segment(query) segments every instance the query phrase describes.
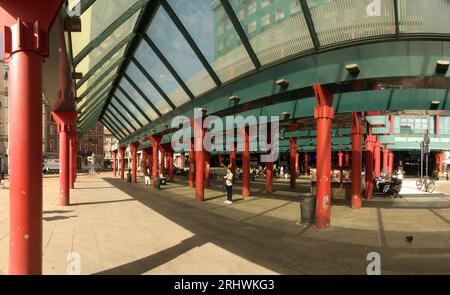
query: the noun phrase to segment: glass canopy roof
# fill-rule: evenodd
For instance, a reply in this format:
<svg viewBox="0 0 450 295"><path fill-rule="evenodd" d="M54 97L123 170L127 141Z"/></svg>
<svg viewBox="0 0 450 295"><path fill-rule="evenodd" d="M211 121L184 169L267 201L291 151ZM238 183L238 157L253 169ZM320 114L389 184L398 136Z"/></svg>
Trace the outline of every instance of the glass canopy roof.
<svg viewBox="0 0 450 295"><path fill-rule="evenodd" d="M71 33L73 60L76 71L83 73L83 78L76 83L79 110L78 127L81 132L87 131L99 119L119 139L123 138L182 105L233 80L293 56L305 54L328 47L359 40L396 34L427 33L450 34L450 0L380 0L380 6L369 6L367 1L353 0L143 0L69 0L69 8L81 5L82 33Z"/></svg>

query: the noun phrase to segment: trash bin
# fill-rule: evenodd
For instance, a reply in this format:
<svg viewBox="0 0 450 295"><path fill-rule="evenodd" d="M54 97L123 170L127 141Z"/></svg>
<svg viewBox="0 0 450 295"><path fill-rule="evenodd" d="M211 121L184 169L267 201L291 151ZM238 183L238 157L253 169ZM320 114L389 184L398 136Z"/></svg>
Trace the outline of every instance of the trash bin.
<svg viewBox="0 0 450 295"><path fill-rule="evenodd" d="M156 178L156 188L159 190L161 190L161 181L162 183L161 178L157 177L159 178Z"/></svg>
<svg viewBox="0 0 450 295"><path fill-rule="evenodd" d="M300 210L301 215L300 224L307 225L314 224L316 220L315 214L316 208L316 200L315 196L310 196L302 197L300 200Z"/></svg>
<svg viewBox="0 0 450 295"><path fill-rule="evenodd" d="M127 182L130 183L132 182L132 174L129 172L128 171L127 178Z"/></svg>

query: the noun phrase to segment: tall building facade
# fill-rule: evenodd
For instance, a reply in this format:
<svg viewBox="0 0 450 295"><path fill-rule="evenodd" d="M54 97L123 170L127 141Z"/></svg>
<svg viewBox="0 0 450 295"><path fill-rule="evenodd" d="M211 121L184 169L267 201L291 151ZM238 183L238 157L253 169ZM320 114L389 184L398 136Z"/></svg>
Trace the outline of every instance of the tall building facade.
<svg viewBox="0 0 450 295"><path fill-rule="evenodd" d="M7 172L8 168L8 66L4 62L0 60L0 170Z"/></svg>
<svg viewBox="0 0 450 295"><path fill-rule="evenodd" d="M88 161L88 157L94 155L95 163L95 169L104 169L104 127L101 123L96 123L88 132L79 135L78 142L78 162L77 160L79 170L89 170L92 164Z"/></svg>
<svg viewBox="0 0 450 295"><path fill-rule="evenodd" d="M8 120L8 65L0 60L0 171L8 172L9 163L8 158L9 151L8 140L9 129ZM104 128L102 124L98 123L89 131L81 136L79 140L78 168L82 170L87 170L90 166L87 157L95 153L96 157L96 169L103 168L104 154L103 143L104 145L103 133ZM42 121L43 134L42 143L43 159L59 159L59 136L57 132L57 128L56 123L51 113L51 106L45 96L43 96L42 113Z"/></svg>
<svg viewBox="0 0 450 295"><path fill-rule="evenodd" d="M113 159L112 150L113 152L113 145L114 147L118 143L118 139L114 137L110 131L106 128L104 128L104 138L103 136L104 142L104 159L105 167L103 168L110 168L112 167Z"/></svg>

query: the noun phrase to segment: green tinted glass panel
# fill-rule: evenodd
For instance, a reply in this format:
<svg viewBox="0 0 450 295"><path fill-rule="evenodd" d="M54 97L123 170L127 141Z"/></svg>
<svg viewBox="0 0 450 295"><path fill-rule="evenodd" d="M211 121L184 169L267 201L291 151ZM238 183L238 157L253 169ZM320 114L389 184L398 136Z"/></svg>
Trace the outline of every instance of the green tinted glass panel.
<svg viewBox="0 0 450 295"><path fill-rule="evenodd" d="M189 101L189 97L169 71L146 42L141 42L141 43L135 53L135 57L148 73L156 82L162 89L175 105L175 106L179 106L185 102Z"/></svg>
<svg viewBox="0 0 450 295"><path fill-rule="evenodd" d="M234 11L238 18L261 64L267 64L313 48L313 43L298 0L279 0L275 1L245 0L230 0ZM233 32L233 27L228 19L225 18L218 24L220 32L224 31L223 35L228 36L229 32ZM241 41L233 38L230 40L225 40L225 45L228 50L240 46Z"/></svg>
<svg viewBox="0 0 450 295"><path fill-rule="evenodd" d="M151 38L158 48L170 62L184 82L195 95L201 94L215 87L216 85L189 45L163 8L159 8L146 34Z"/></svg>
<svg viewBox="0 0 450 295"><path fill-rule="evenodd" d="M171 108L161 95L147 79L141 71L135 64L131 62L128 67L126 71L127 74L152 103L162 114L169 112Z"/></svg>
<svg viewBox="0 0 450 295"><path fill-rule="evenodd" d="M322 46L371 37L395 34L395 24L394 1L390 0L369 1L355 0L308 0L308 4L316 32L321 46Z"/></svg>
<svg viewBox="0 0 450 295"><path fill-rule="evenodd" d="M193 1L177 0L170 0L169 3L212 67L221 81L227 81L255 68L243 45L238 41L239 37L233 27L225 31L222 24L230 22L230 21L220 1L202 0ZM234 40L236 46L232 46L228 40ZM228 42L226 47L225 42Z"/></svg>

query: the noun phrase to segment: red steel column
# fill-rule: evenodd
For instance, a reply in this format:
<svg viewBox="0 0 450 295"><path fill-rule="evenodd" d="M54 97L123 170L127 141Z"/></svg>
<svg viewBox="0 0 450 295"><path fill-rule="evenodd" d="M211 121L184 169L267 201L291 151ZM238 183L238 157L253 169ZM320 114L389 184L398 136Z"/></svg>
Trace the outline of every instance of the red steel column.
<svg viewBox="0 0 450 295"><path fill-rule="evenodd" d="M208 187L210 186L210 171L211 153L209 152L205 152L205 186Z"/></svg>
<svg viewBox="0 0 450 295"><path fill-rule="evenodd" d="M395 120L394 115L390 114L390 134L393 134L394 132L394 128Z"/></svg>
<svg viewBox="0 0 450 295"><path fill-rule="evenodd" d="M295 159L295 170L296 176L298 176L300 172L299 154L297 150L296 152Z"/></svg>
<svg viewBox="0 0 450 295"><path fill-rule="evenodd" d="M189 166L188 183L189 187L194 188L195 186L195 162L196 164L195 157L195 153L193 144L191 139L189 156L188 157Z"/></svg>
<svg viewBox="0 0 450 295"><path fill-rule="evenodd" d="M291 190L295 190L296 186L296 172L295 174L296 169L295 165L297 152L297 138L295 137L289 137L289 138L290 164L289 168L290 176L290 188Z"/></svg>
<svg viewBox="0 0 450 295"><path fill-rule="evenodd" d="M358 209L362 207L361 191L362 183L361 177L362 173L362 134L364 133L364 129L361 123L361 117L360 113L353 112L352 115L353 125L351 128L352 150L352 161L351 166L352 188L351 209Z"/></svg>
<svg viewBox="0 0 450 295"><path fill-rule="evenodd" d="M218 155L219 166L222 167L223 163L223 160L222 155Z"/></svg>
<svg viewBox="0 0 450 295"><path fill-rule="evenodd" d="M309 165L308 163L309 157L307 152L304 152L304 164L305 172L305 176L309 175L308 171L309 169Z"/></svg>
<svg viewBox="0 0 450 295"><path fill-rule="evenodd" d="M444 152L440 151L442 152L439 152L439 172L442 173L443 173L444 156Z"/></svg>
<svg viewBox="0 0 450 295"><path fill-rule="evenodd" d="M48 55L48 33L53 19L63 2L54 0L43 5L31 5L26 1L1 0L0 9L0 30L3 40L2 44L3 58L9 62L9 121L10 170L9 231L9 275L40 275L42 271L42 137L42 63Z"/></svg>
<svg viewBox="0 0 450 295"><path fill-rule="evenodd" d="M203 122L202 118L197 118L193 120L194 122L194 137L195 159L195 186L196 190L195 197L196 202L204 202L204 180L205 174L204 170L205 164L205 153L203 143L205 133L205 129L203 127Z"/></svg>
<svg viewBox="0 0 450 295"><path fill-rule="evenodd" d="M173 156L173 152L170 152L169 154L169 158L167 159L169 159L168 163L169 169L169 181L172 182L173 182L174 176L174 171Z"/></svg>
<svg viewBox="0 0 450 295"><path fill-rule="evenodd" d="M388 160L388 156L389 150L388 150L386 145L384 145L383 152L383 167L382 171L385 173L389 173Z"/></svg>
<svg viewBox="0 0 450 295"><path fill-rule="evenodd" d="M152 150L153 154L152 159L152 184L153 188L156 188L157 184L158 172L158 164L159 144L161 139L161 135L153 135L155 136L150 136L149 138L152 144Z"/></svg>
<svg viewBox="0 0 450 295"><path fill-rule="evenodd" d="M376 135L376 139L374 143L374 176L379 178L381 176L380 172L381 168L381 146L378 135L377 137Z"/></svg>
<svg viewBox="0 0 450 295"><path fill-rule="evenodd" d="M160 148L161 164L161 174L163 174L164 175L166 167L166 157L165 150L161 145Z"/></svg>
<svg viewBox="0 0 450 295"><path fill-rule="evenodd" d="M440 115L436 115L435 118L435 134L438 135L440 134Z"/></svg>
<svg viewBox="0 0 450 295"><path fill-rule="evenodd" d="M348 151L346 151L345 155L344 159L345 157L345 166L348 167L349 165L349 155Z"/></svg>
<svg viewBox="0 0 450 295"><path fill-rule="evenodd" d="M120 178L123 179L124 179L125 175L125 152L126 148L124 147L120 148L119 147L120 159Z"/></svg>
<svg viewBox="0 0 450 295"><path fill-rule="evenodd" d="M183 170L185 167L185 153L182 153L181 156L181 161L180 166Z"/></svg>
<svg viewBox="0 0 450 295"><path fill-rule="evenodd" d="M233 144L230 151L230 162L231 170L234 176L235 174L236 176L236 144Z"/></svg>
<svg viewBox="0 0 450 295"><path fill-rule="evenodd" d="M74 178L75 182L77 179L77 175L78 167L77 162L78 164L78 149L79 143L78 138L78 134L76 134L75 151L74 158L75 156L74 165Z"/></svg>
<svg viewBox="0 0 450 295"><path fill-rule="evenodd" d="M366 171L365 178L366 198L368 199L372 198L373 194L373 149L374 151L373 142L373 138L372 134L368 134L366 137Z"/></svg>
<svg viewBox="0 0 450 295"><path fill-rule="evenodd" d="M341 169L343 165L343 154L341 150L338 152L338 165Z"/></svg>
<svg viewBox="0 0 450 295"><path fill-rule="evenodd" d="M75 156L74 158L75 149L75 145L74 138L75 132L74 132L70 134L69 147L69 158L70 156L69 163L69 177L70 189L74 189L74 185L75 181L74 176L75 178L74 171L74 164Z"/></svg>
<svg viewBox="0 0 450 295"><path fill-rule="evenodd" d="M117 175L117 150L116 150L112 152L113 156L113 176L116 177Z"/></svg>
<svg viewBox="0 0 450 295"><path fill-rule="evenodd" d="M63 206L68 206L70 202L70 166L70 149L69 145L70 135L72 131L72 125L77 115L77 112L52 112L52 115L57 123L59 135L59 146L60 166L59 170L60 186L60 195L59 204Z"/></svg>
<svg viewBox="0 0 450 295"><path fill-rule="evenodd" d="M317 193L316 216L316 227L320 229L330 227L330 222L331 214L330 210L331 204L331 133L332 121L334 117L334 111L332 105L333 95L319 84L314 84L314 90L317 101L317 105L314 111L314 117L317 123Z"/></svg>
<svg viewBox="0 0 450 295"><path fill-rule="evenodd" d="M272 187L273 181L273 167L274 163L272 162L267 162L266 165L266 172L265 170L266 178L266 193L267 193L271 194L273 191ZM271 132L271 124L269 121L267 129L267 141L270 142L270 143L272 147L272 142L271 137L272 139Z"/></svg>
<svg viewBox="0 0 450 295"><path fill-rule="evenodd" d="M153 167L153 153L151 149L148 149L147 166L150 171L149 171L150 173L149 174L151 175Z"/></svg>
<svg viewBox="0 0 450 295"><path fill-rule="evenodd" d="M243 141L242 162L242 169L243 173L242 178L242 194L244 198L246 198L250 196L250 152L249 131L249 127L246 127L242 129Z"/></svg>
<svg viewBox="0 0 450 295"><path fill-rule="evenodd" d="M138 141L137 143L134 143L130 144L131 153L132 159L132 183L137 183L137 173L138 159L137 150L139 145Z"/></svg>
<svg viewBox="0 0 450 295"><path fill-rule="evenodd" d="M389 153L389 164L388 162L389 175L393 175L394 163L394 154L392 150L390 150Z"/></svg>
<svg viewBox="0 0 450 295"><path fill-rule="evenodd" d="M147 165L147 149L143 149L142 151L143 165L143 170L145 176L145 174L148 166Z"/></svg>

